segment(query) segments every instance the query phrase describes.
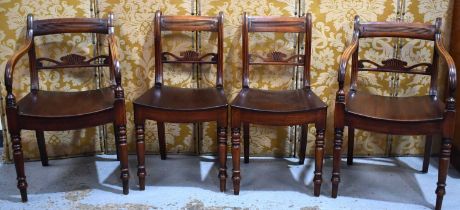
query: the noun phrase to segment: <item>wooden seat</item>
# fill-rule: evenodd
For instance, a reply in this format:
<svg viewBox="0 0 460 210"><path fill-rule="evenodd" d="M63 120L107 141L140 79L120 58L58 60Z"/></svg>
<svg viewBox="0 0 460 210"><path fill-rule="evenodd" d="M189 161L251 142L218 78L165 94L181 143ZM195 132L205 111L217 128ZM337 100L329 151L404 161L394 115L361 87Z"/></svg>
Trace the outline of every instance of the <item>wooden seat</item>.
<svg viewBox="0 0 460 210"><path fill-rule="evenodd" d="M434 25L415 23L407 23L399 21L391 22L380 22L360 23L357 15L355 22L353 37L351 44L345 50L341 57L338 77L339 87L336 96L334 125L335 129L335 135L333 157L332 188L332 197L337 197L340 177L341 153L344 127L348 125L348 146L347 165L353 165L354 129L359 129L382 133L401 135L426 135L425 150L422 172L427 172L431 153L432 135L438 134L442 135L442 140L439 161L437 189L436 209L441 209L443 197L445 193L445 184L451 149L451 140L454 134L455 105L456 69L453 60L443 46L441 32L441 18L437 19ZM390 37L425 40L434 42L433 58L431 63L420 63L409 66L408 62L395 58L390 58L379 63L359 58L359 38L371 39L375 37ZM398 97L393 97L374 95L358 91L357 84L358 73L363 71L378 72L390 72L404 74L417 74L430 76L431 80L428 94L424 96ZM447 75L447 92L445 102L438 96L439 89L438 80L440 72L438 68L439 55L445 60L448 66ZM348 94L344 87L347 65L352 56L350 88Z"/></svg>
<svg viewBox="0 0 460 210"><path fill-rule="evenodd" d="M311 90L305 89L289 90L279 91L275 91L256 89L252 89L248 88L242 90L236 97L232 103L232 107L248 110L264 112L285 113L292 112L313 111L323 109L328 106L317 96Z"/></svg>
<svg viewBox="0 0 460 210"><path fill-rule="evenodd" d="M144 128L146 120L155 120L157 123L159 144L161 159L166 159L165 129L164 122L177 123L194 123L210 121L217 121L218 149L218 153L220 166L219 170L220 190L225 192L227 174L226 170L227 136L227 119L228 105L223 88L223 14L221 11L217 17L195 16L163 16L159 10L155 14L154 27L155 49L155 85L141 96L133 102L134 110L134 119L136 127L138 167L139 186L141 190L145 190L145 176L146 178L145 161ZM214 88L185 88L169 87L163 83L163 64L188 64L191 72L193 68L192 64L196 64L203 65L207 64L216 65L217 69L216 83ZM208 31L217 33L217 53L211 53L201 54L195 51L189 50L176 55L170 52L166 52L162 51L162 31Z"/></svg>
<svg viewBox="0 0 460 210"><path fill-rule="evenodd" d="M322 170L324 151L324 135L326 123L327 105L311 90L310 83L311 30L311 15L308 14L304 17L258 17L248 16L244 12L243 19L242 35L243 45L243 56L242 89L231 104L232 142L233 180L234 194L239 194L240 186L240 128L243 124L244 142L244 162L249 164L249 124L255 124L284 126L301 125L302 129L301 133L299 157L299 164L303 164L305 159L307 136L307 123L314 123L316 128L315 166L314 177L314 195L319 197L322 180ZM304 68L303 88L295 90L280 90L276 91L251 88L249 86L249 65L277 65L300 66ZM300 33L305 36L304 42L305 50L303 55L295 55L288 57L284 53L275 51L270 52L268 48L266 57L255 54L249 54L248 33L266 32L293 33Z"/></svg>
<svg viewBox="0 0 460 210"><path fill-rule="evenodd" d="M114 91L112 88L103 88L94 90L75 92L40 91L29 93L17 102L19 110L18 114L22 116L41 118L68 118L93 114L106 111L114 108L114 100L115 102Z"/></svg>
<svg viewBox="0 0 460 210"><path fill-rule="evenodd" d="M32 15L27 16L27 26L26 43L8 60L5 70L5 86L7 91L6 102L6 109L9 131L11 136L13 155L17 173L18 186L23 203L27 201L27 188L20 134L22 129L35 130L42 164L44 166L48 166L48 159L45 142L44 131L58 131L79 129L113 123L116 137L117 159L120 159L121 177L124 195L129 193L128 182L129 178L127 152L125 107L123 87L121 85L121 73L114 34L113 16L111 13L107 19L85 18L66 18L58 19L34 20ZM61 57L59 61L49 58L37 58L35 48L34 37L38 36L59 34L61 33L91 33L106 34L108 45L108 55L102 55L92 58L88 58L83 55L71 54ZM111 85L102 89L74 92L44 91L39 89L39 82L38 71L50 71L54 69L77 68L94 69L94 67L108 67L110 71ZM31 83L31 91L17 102L13 92L13 76L15 65L25 53L28 53Z"/></svg>
<svg viewBox="0 0 460 210"><path fill-rule="evenodd" d="M163 86L159 87L155 86L147 91L133 103L137 106L143 106L153 108L166 110L185 111L208 110L221 108L229 106L228 105L226 98L222 89L210 88L201 88L197 89L193 88L183 88Z"/></svg>
<svg viewBox="0 0 460 210"><path fill-rule="evenodd" d="M439 121L443 119L444 109L445 105L438 97L434 96L397 97L390 97L357 92L350 92L347 97L345 110L347 113L373 119L386 121L405 122Z"/></svg>

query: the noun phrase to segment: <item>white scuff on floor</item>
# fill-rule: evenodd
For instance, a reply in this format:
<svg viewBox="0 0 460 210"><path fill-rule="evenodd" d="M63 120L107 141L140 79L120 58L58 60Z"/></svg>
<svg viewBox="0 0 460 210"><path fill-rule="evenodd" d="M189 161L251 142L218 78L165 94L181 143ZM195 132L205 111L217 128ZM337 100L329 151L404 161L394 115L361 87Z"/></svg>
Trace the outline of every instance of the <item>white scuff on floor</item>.
<svg viewBox="0 0 460 210"><path fill-rule="evenodd" d="M410 210L434 208L437 177L437 158L432 158L429 172L425 174L421 173L422 157L382 158L355 158L354 166L347 166L344 158L342 162L342 181L339 188L339 197L335 199L331 198L331 159L326 159L323 174L323 183L320 197L314 197L312 181L314 166L312 159L307 159L305 165L297 165L297 158L252 158L249 164L241 164L242 181L240 196L233 195L231 179L231 159L228 160L228 169L227 192L219 193L218 166L214 156L193 156L169 155L167 160L162 160L156 155L150 155L146 157L147 178L145 191L139 191L137 184L137 161L134 155L129 156L130 180L130 195L123 195L119 175L119 164L114 155L100 155L92 157L84 157L59 160L50 160L50 166L42 167L40 161L26 162L25 168L28 184L29 201L25 203L20 202L19 192L16 187L16 172L13 164L0 164L0 209L194 209L220 210L227 209L298 209L307 210L348 209L352 210L363 209L392 209ZM446 195L444 199L443 210L460 210L460 173L450 169L447 181Z"/></svg>

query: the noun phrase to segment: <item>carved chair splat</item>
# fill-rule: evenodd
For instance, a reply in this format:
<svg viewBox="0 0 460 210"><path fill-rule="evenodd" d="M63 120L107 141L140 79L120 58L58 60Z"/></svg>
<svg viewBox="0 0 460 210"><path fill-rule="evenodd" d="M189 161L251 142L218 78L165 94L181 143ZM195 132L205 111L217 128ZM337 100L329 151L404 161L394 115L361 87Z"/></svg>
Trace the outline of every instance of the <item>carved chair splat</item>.
<svg viewBox="0 0 460 210"><path fill-rule="evenodd" d="M451 143L454 133L455 109L456 68L452 58L443 46L441 34L441 18L437 19L435 25L415 23L393 22L380 22L360 23L356 15L352 42L344 51L341 57L338 75L339 88L336 94L335 113L334 120L335 134L333 156L332 189L332 197L337 197L340 178L341 151L344 126L348 126L349 132L349 142L347 163L351 166L353 155L354 128L377 132L399 135L426 135L425 157L422 172L428 171L429 156L431 151L432 135L438 134L442 135L441 150L439 160L438 179L436 192L437 196L435 209L441 209L443 197L445 193L445 185L451 150ZM434 49L432 63L422 63L407 67L407 62L396 59L391 59L384 61L380 64L367 60L358 60L359 38L372 38L375 37L396 37L434 41ZM369 94L357 90L357 75L359 71L369 71L392 72L428 75L432 78L428 95L407 97L389 97ZM448 66L446 99L444 103L438 96L438 64L439 56L445 60ZM350 89L347 93L344 87L347 65L349 58L352 58ZM366 63L373 67L363 67Z"/></svg>
<svg viewBox="0 0 460 210"><path fill-rule="evenodd" d="M21 143L20 133L22 129L35 130L42 164L44 166L48 166L48 159L45 142L44 131L58 131L80 129L111 123L115 126L116 133L117 155L120 159L121 171L121 177L123 185L123 193L127 195L129 191L128 184L129 179L126 134L126 123L124 97L124 93L121 81L121 72L114 35L113 15L109 14L108 19L84 18L69 18L38 20L34 20L32 15L27 16L27 27L26 42L7 62L5 72L5 84L7 92L6 103L6 109L9 131L11 136L14 160L17 173L18 186L23 203L27 201L27 185L24 167L24 161ZM88 59L81 55L71 54L63 57L58 61L48 58L36 58L34 37L38 36L51 35L61 33L92 33L107 34L109 54ZM112 81L111 86L93 90L74 92L45 91L39 89L39 83L38 70L83 67L94 67L96 66L109 67ZM17 102L13 92L13 75L16 63L27 52L29 56L29 66L31 78L31 91ZM99 62L95 60L104 60Z"/></svg>
<svg viewBox="0 0 460 210"><path fill-rule="evenodd" d="M315 166L314 179L314 195L319 197L322 180L322 170L324 151L324 138L326 122L327 105L310 89L311 29L312 31L311 14L308 14L304 17L265 17L249 16L245 13L243 14L242 37L243 47L242 60L243 64L242 83L243 88L231 104L232 148L233 174L233 180L234 194L239 194L241 177L240 168L240 128L243 124L244 142L244 162L249 163L249 127L250 123L257 124L283 126L301 125L302 129L301 142L301 146L299 156L299 164L304 164L307 136L307 123L314 123L316 128ZM273 91L250 88L249 83L249 69L251 65L283 65L302 66L304 70L303 85L301 89L293 90ZM304 44L305 48L303 55L294 55L289 57L285 54L281 52L275 51L268 52L266 56L249 53L249 33L258 33L260 32L299 33L305 34Z"/></svg>
<svg viewBox="0 0 460 210"><path fill-rule="evenodd" d="M221 11L217 17L197 16L163 16L159 10L155 14L154 24L155 54L155 85L134 101L134 118L136 126L138 169L139 185L141 190L145 190L145 178L146 174L145 165L145 153L144 132L146 120L155 120L157 123L160 153L161 159L166 159L165 123L191 123L211 121L217 121L217 130L218 152L220 166L219 170L220 190L225 192L227 174L226 170L227 136L227 119L228 105L223 88L223 14ZM175 64L179 63L186 64L211 64L217 66L216 85L212 88L181 88L171 87L163 84L163 64ZM217 53L211 53L201 54L198 52L190 50L182 52L178 55L168 52L162 51L162 31L206 31L217 33Z"/></svg>

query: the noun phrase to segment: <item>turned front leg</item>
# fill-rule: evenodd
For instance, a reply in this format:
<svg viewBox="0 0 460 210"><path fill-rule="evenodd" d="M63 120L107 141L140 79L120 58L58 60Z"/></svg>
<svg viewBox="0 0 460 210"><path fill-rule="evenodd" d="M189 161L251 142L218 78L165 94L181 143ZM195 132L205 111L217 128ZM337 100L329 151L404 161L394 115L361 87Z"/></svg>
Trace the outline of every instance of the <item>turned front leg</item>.
<svg viewBox="0 0 460 210"><path fill-rule="evenodd" d="M120 155L121 175L120 177L122 181L123 185L123 193L128 195L129 191L129 179L128 160L127 141L126 130L126 126L124 125L119 125L118 128L119 146L118 144Z"/></svg>
<svg viewBox="0 0 460 210"><path fill-rule="evenodd" d="M442 141L441 150L439 160L438 179L436 193L437 194L435 210L440 210L442 207L443 198L446 192L445 193L446 180L449 166L449 162L451 153L452 141L450 138L443 138Z"/></svg>
<svg viewBox="0 0 460 210"><path fill-rule="evenodd" d="M233 170L232 181L233 179L234 194L238 196L240 189L240 182L241 178L240 173L240 128L238 127L234 127L236 128L232 128L232 152Z"/></svg>
<svg viewBox="0 0 460 210"><path fill-rule="evenodd" d="M338 187L340 180L340 169L341 153L343 137L343 128L336 128L335 131L334 147L333 154L333 165L332 180L331 178L332 184L332 197L336 199L338 192Z"/></svg>
<svg viewBox="0 0 460 210"><path fill-rule="evenodd" d="M314 183L314 195L319 197L321 188L322 180L322 171L324 155L324 143L325 145L324 137L325 129L319 126L317 126L316 131L315 153L315 160Z"/></svg>
<svg viewBox="0 0 460 210"><path fill-rule="evenodd" d="M144 123L140 124L136 124L136 147L137 151L138 169L137 173L139 180L139 186L140 190L145 190L145 179L146 175L145 164L145 152L144 131Z"/></svg>
<svg viewBox="0 0 460 210"><path fill-rule="evenodd" d="M227 156L227 128L225 127L220 127L219 125L218 130L218 144L219 142L218 150L219 162L220 166L219 171L220 187L220 191L223 192L226 190L227 166L226 168Z"/></svg>
<svg viewBox="0 0 460 210"><path fill-rule="evenodd" d="M16 132L11 132L11 136L13 155L16 170L17 176L17 186L20 191L21 197L22 202L27 202L28 199L27 194L27 189L28 183L27 185L26 179L24 165L23 153L22 148L20 135L20 131L14 131Z"/></svg>

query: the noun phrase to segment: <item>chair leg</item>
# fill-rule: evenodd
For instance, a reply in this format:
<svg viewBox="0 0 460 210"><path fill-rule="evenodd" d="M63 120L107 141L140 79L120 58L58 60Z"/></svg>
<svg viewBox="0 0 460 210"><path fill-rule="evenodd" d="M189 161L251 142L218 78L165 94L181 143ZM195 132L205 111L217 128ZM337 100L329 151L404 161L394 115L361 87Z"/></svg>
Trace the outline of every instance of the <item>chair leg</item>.
<svg viewBox="0 0 460 210"><path fill-rule="evenodd" d="M243 132L244 150L244 163L249 163L249 143L250 145L249 139L250 133L249 125L248 123L244 123L243 126Z"/></svg>
<svg viewBox="0 0 460 210"><path fill-rule="evenodd" d="M117 159L117 161L120 161L119 148L119 133L118 128L114 123L113 126L114 130L115 144Z"/></svg>
<svg viewBox="0 0 460 210"><path fill-rule="evenodd" d="M238 127L234 127L232 125L232 151L233 171L232 179L233 181L234 193L235 195L239 195L240 187L240 182L241 178L240 173L240 128Z"/></svg>
<svg viewBox="0 0 460 210"><path fill-rule="evenodd" d="M315 157L315 161L314 184L314 196L319 196L320 194L321 187L322 181L322 171L324 156L324 148L325 142L324 138L325 132L324 125L318 125L317 123L316 128Z"/></svg>
<svg viewBox="0 0 460 210"><path fill-rule="evenodd" d="M442 203L445 192L446 181L448 170L451 152L452 143L452 139L443 137L442 142L439 160L438 179L436 192L437 196L435 209L440 210L442 207Z"/></svg>
<svg viewBox="0 0 460 210"><path fill-rule="evenodd" d="M157 122L158 137L159 141L160 156L162 160L165 160L166 158L166 151L165 134L165 127L164 122Z"/></svg>
<svg viewBox="0 0 460 210"><path fill-rule="evenodd" d="M299 150L299 164L302 165L304 164L304 162L306 154L306 150L308 134L308 129L307 131L308 125L302 125L301 128L300 149Z"/></svg>
<svg viewBox="0 0 460 210"><path fill-rule="evenodd" d="M340 180L340 167L341 153L343 138L343 127L339 128L335 128L335 137L334 141L333 158L333 165L332 180L331 178L332 184L332 197L336 199L338 192L338 187Z"/></svg>
<svg viewBox="0 0 460 210"><path fill-rule="evenodd" d="M428 171L430 159L432 148L432 135L427 135L425 138L425 146L424 157L422 171L423 173L427 173Z"/></svg>
<svg viewBox="0 0 460 210"><path fill-rule="evenodd" d="M138 169L137 173L139 180L139 186L140 190L145 190L145 179L146 175L145 164L145 153L144 132L144 123L138 123L140 124L136 124L136 147L137 151Z"/></svg>
<svg viewBox="0 0 460 210"><path fill-rule="evenodd" d="M119 125L117 126L118 136L118 140L119 144L118 145L120 157L121 173L121 177L120 175L123 185L123 194L127 195L129 192L129 177L128 160L127 141L126 130L126 126L124 125Z"/></svg>
<svg viewBox="0 0 460 210"><path fill-rule="evenodd" d="M15 131L10 133L11 137L13 154L14 161L17 175L17 186L20 191L21 197L22 202L27 202L28 198L27 195L27 187L28 185L26 181L25 171L24 164L23 154L20 135L20 131Z"/></svg>
<svg viewBox="0 0 460 210"><path fill-rule="evenodd" d="M348 146L347 161L347 165L351 165L353 164L353 160L354 144L354 137L355 131L353 127L348 126Z"/></svg>
<svg viewBox="0 0 460 210"><path fill-rule="evenodd" d="M40 157L42 165L43 166L48 166L48 157L46 149L46 145L45 141L44 132L42 131L38 131L37 129L36 133L36 137L38 145Z"/></svg>
<svg viewBox="0 0 460 210"><path fill-rule="evenodd" d="M222 125L221 126L219 122L218 125L218 133L217 131L218 137L218 141L219 145L218 150L218 155L220 167L219 170L220 187L220 191L223 192L226 190L227 166L226 168L227 156L227 128Z"/></svg>

